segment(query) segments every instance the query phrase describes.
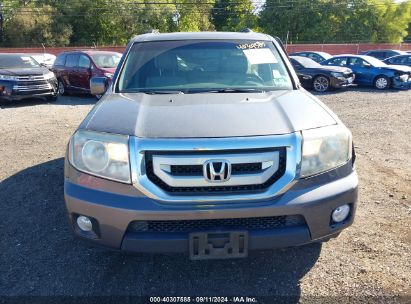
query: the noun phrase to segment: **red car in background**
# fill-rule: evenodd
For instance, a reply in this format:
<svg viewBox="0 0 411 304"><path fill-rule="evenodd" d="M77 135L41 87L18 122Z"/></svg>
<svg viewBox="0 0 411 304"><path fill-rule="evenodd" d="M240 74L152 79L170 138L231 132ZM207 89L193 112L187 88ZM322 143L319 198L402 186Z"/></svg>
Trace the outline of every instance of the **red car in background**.
<svg viewBox="0 0 411 304"><path fill-rule="evenodd" d="M109 85L122 55L121 53L107 51L87 50L79 50L77 51L67 51L58 55L53 65L52 70L55 74L58 81L58 90L60 95L64 95L68 93L90 93L90 79L93 77L107 77ZM97 98L102 97L99 94Z"/></svg>

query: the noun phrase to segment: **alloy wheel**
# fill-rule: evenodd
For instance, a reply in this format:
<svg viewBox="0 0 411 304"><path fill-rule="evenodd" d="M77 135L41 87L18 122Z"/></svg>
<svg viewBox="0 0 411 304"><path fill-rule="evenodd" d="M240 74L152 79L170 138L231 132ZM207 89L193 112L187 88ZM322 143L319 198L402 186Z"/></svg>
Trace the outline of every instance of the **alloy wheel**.
<svg viewBox="0 0 411 304"><path fill-rule="evenodd" d="M60 80L58 83L58 91L60 95L64 95L65 93L65 89L64 85Z"/></svg>
<svg viewBox="0 0 411 304"><path fill-rule="evenodd" d="M388 81L387 78L383 77L379 77L381 78L376 79L375 84L376 88L379 89L386 89L388 85Z"/></svg>
<svg viewBox="0 0 411 304"><path fill-rule="evenodd" d="M328 90L329 86L329 81L326 77L322 76L317 76L319 77L316 77L313 84L315 91L320 92L324 92Z"/></svg>

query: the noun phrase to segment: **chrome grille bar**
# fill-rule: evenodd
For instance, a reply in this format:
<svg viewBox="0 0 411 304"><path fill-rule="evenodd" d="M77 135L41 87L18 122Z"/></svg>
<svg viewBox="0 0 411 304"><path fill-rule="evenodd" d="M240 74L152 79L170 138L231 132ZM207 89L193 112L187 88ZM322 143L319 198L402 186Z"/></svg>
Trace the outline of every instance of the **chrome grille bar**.
<svg viewBox="0 0 411 304"><path fill-rule="evenodd" d="M16 80L19 81L37 81L46 80L44 76L45 75L24 75L20 76L16 76Z"/></svg>
<svg viewBox="0 0 411 304"><path fill-rule="evenodd" d="M206 155L153 155L153 161L154 173L163 181L170 186L175 187L205 187L211 185L210 181L206 180L203 176L173 176L171 173L171 165L203 165L208 161L216 158L217 156L212 154L208 154ZM221 184L221 186L230 186L247 185L262 184L265 182L277 171L279 163L279 151L274 151L262 153L248 153L246 152L239 154L222 154L218 155L219 159L223 159L232 165L233 164L260 163L265 168L260 172L253 174L232 175L230 179Z"/></svg>
<svg viewBox="0 0 411 304"><path fill-rule="evenodd" d="M36 84L28 85L15 85L13 86L13 90L19 91L22 92L28 91L43 90L48 90L52 89L51 85L48 83L46 84L42 84L34 85Z"/></svg>
<svg viewBox="0 0 411 304"><path fill-rule="evenodd" d="M301 161L301 147L302 139L299 131L291 134L266 136L246 137L216 138L198 138L194 139L186 138L175 139L145 138L130 137L130 162L132 174L132 184L143 194L158 201L169 204L174 203L214 203L233 202L238 203L242 201L259 200L264 200L280 194L287 190L293 183L297 174L297 170ZM216 157L219 158L224 152L229 153L234 150L246 153L253 149L262 149L279 148L284 147L286 155L285 170L284 174L270 186L262 191L257 193L225 193L208 196L200 194L194 195L183 195L176 193L169 193L151 181L147 175L145 153L150 150L154 155L159 155L165 151L193 154L200 151L206 154L212 154L217 153Z"/></svg>

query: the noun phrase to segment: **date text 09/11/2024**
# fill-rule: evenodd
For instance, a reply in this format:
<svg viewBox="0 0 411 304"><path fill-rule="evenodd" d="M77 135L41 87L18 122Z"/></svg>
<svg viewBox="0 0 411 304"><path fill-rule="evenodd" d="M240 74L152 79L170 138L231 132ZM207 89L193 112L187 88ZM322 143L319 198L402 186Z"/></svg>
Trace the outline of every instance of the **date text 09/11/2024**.
<svg viewBox="0 0 411 304"><path fill-rule="evenodd" d="M258 300L254 297L246 297L242 296L234 297L221 297L215 296L211 297L203 296L198 296L196 297L150 297L150 303L258 303Z"/></svg>

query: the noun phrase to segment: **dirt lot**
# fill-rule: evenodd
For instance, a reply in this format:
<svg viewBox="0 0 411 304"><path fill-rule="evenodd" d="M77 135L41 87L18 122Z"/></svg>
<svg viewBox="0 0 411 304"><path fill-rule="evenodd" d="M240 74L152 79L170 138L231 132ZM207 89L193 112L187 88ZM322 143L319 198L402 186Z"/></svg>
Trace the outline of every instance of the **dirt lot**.
<svg viewBox="0 0 411 304"><path fill-rule="evenodd" d="M403 92L392 91L386 92L353 89L320 96L339 116L353 132L357 154L357 167L360 178L360 200L355 224L338 237L322 246L316 245L274 251L254 252L246 260L191 262L184 255L128 255L93 248L71 236L66 223L63 196L63 155L68 138L95 102L91 97L65 97L53 104L47 104L42 101L30 101L1 106L0 115L0 232L0 295L223 295L240 296L290 295L307 299L311 296L407 296L411 299L411 91Z"/></svg>

